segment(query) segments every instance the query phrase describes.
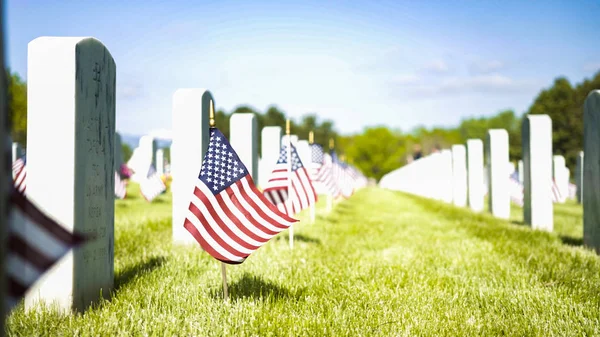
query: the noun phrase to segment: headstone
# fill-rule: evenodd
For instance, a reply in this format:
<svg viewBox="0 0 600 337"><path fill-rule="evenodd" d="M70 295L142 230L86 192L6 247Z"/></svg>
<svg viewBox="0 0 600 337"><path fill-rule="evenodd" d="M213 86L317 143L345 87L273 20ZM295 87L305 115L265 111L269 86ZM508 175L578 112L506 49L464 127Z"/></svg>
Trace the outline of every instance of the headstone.
<svg viewBox="0 0 600 337"><path fill-rule="evenodd" d="M566 169L565 158L561 155L553 155L553 163L552 170L553 178L559 191L561 197L559 201L560 203L564 203L568 195L568 179L566 176Z"/></svg>
<svg viewBox="0 0 600 337"><path fill-rule="evenodd" d="M115 132L114 149L114 163L115 161L114 169L116 172L120 172L121 165L123 164L124 160L123 161L122 146L122 142L121 137L119 133Z"/></svg>
<svg viewBox="0 0 600 337"><path fill-rule="evenodd" d="M583 240L585 245L593 249L600 254L600 90L594 90L590 92L585 101L584 108L584 147L585 159L583 162L583 192L583 209L584 231Z"/></svg>
<svg viewBox="0 0 600 337"><path fill-rule="evenodd" d="M580 151L577 157L576 168L575 177L575 181L577 190L576 195L577 201L578 203L582 203L583 198L583 185L584 177L583 173L584 163L584 152Z"/></svg>
<svg viewBox="0 0 600 337"><path fill-rule="evenodd" d="M6 283L5 272L6 268L5 263L7 235L7 217L8 211L7 207L8 203L8 194L6 193L9 189L8 183L12 181L11 176L11 171L9 168L12 162L8 163L9 158L9 154L5 153L0 160L0 223L2 224L0 227L0 287L0 303L3 303L0 307L0 317L6 317L5 308L5 295ZM0 129L4 135L9 135L8 120L8 94L6 72L3 70L0 74ZM5 69L4 54L4 24L0 25L0 69ZM2 136L0 139L0 148L7 152L10 145L8 137ZM3 334L5 330L5 319L0 319L0 330ZM0 17L4 18L4 6L0 4Z"/></svg>
<svg viewBox="0 0 600 337"><path fill-rule="evenodd" d="M282 130L280 126L267 126L262 129L261 134L261 153L259 181L259 187L267 186L266 185L273 169L278 159L280 150L280 142Z"/></svg>
<svg viewBox="0 0 600 337"><path fill-rule="evenodd" d="M114 275L114 177L115 101L115 63L110 53L102 43L94 38L80 37L40 37L30 42L28 48L28 124L27 196L44 211L69 230L95 236L95 240L69 253L34 285L26 295L25 308L30 311L38 301L57 305L59 309L82 311L99 299L100 295L108 297L113 287ZM57 149L61 151L61 165L48 165L56 161Z"/></svg>
<svg viewBox="0 0 600 337"><path fill-rule="evenodd" d="M552 121L548 115L526 115L523 121L522 128L522 150L524 166L524 204L523 208L524 216L524 223L530 225L533 229L537 229L549 231L553 231L553 207L551 195L552 169Z"/></svg>
<svg viewBox="0 0 600 337"><path fill-rule="evenodd" d="M144 160L149 161L152 166L153 164L156 168L156 159L157 143L153 136L145 135L140 138L139 143L139 148L143 151L142 153Z"/></svg>
<svg viewBox="0 0 600 337"><path fill-rule="evenodd" d="M461 145L452 145L453 179L453 201L454 205L461 207L465 207L467 204L467 178L466 155L466 150L465 146L461 144Z"/></svg>
<svg viewBox="0 0 600 337"><path fill-rule="evenodd" d="M466 144L467 154L468 194L468 204L471 209L478 212L484 210L484 187L483 142L478 139L469 139Z"/></svg>
<svg viewBox="0 0 600 337"><path fill-rule="evenodd" d="M297 145L297 152L299 157L302 162L304 167L308 170L309 170L312 164L311 151L309 143L307 140L298 140Z"/></svg>
<svg viewBox="0 0 600 337"><path fill-rule="evenodd" d="M508 169L509 167L509 142L507 130L502 129L490 129L487 133L485 152L489 168L488 175L488 202L490 212L496 217L506 219L510 218L510 198L508 181L509 175Z"/></svg>
<svg viewBox="0 0 600 337"><path fill-rule="evenodd" d="M298 137L299 136L291 134L293 135L290 135L290 139L293 146L296 147L298 142ZM283 135L281 139L281 144L282 146L286 145L288 141L287 138L288 137L287 135Z"/></svg>
<svg viewBox="0 0 600 337"><path fill-rule="evenodd" d="M518 179L521 184L523 184L524 180L524 167L523 160L519 160L518 163Z"/></svg>
<svg viewBox="0 0 600 337"><path fill-rule="evenodd" d="M159 176L161 176L165 173L164 170L164 150L162 149L158 149L155 156L156 158L156 171Z"/></svg>
<svg viewBox="0 0 600 337"><path fill-rule="evenodd" d="M12 145L12 161L13 163L18 159L22 157L24 153L22 148L20 144L15 142L13 142Z"/></svg>
<svg viewBox="0 0 600 337"><path fill-rule="evenodd" d="M214 100L211 93L205 89L178 89L173 96L172 127L173 138L171 148L171 170L173 179L171 183L172 199L172 215L173 239L174 243L191 244L197 243L192 235L183 227L192 194L197 183L202 161L208 146L209 134L209 124L210 102L212 101L214 107Z"/></svg>
<svg viewBox="0 0 600 337"><path fill-rule="evenodd" d="M258 182L259 177L258 166L258 136L257 121L255 115L252 113L235 113L231 115L230 122L230 143L244 165L245 165L254 181Z"/></svg>
<svg viewBox="0 0 600 337"><path fill-rule="evenodd" d="M440 179L440 194L441 200L448 203L452 203L453 199L453 173L452 169L453 165L452 160L452 151L448 149L441 150L440 161L440 165L437 170L438 170L438 176Z"/></svg>
<svg viewBox="0 0 600 337"><path fill-rule="evenodd" d="M156 170L156 157L157 143L153 136L148 135L140 137L138 147L134 151L128 165L135 172L130 179L135 182L140 182L146 178L151 165L154 165Z"/></svg>

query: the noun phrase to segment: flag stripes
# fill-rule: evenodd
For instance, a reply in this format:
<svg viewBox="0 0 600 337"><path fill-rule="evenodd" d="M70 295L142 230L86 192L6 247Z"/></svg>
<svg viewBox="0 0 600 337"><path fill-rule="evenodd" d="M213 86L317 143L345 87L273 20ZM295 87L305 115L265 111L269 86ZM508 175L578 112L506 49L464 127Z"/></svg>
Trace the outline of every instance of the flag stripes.
<svg viewBox="0 0 600 337"><path fill-rule="evenodd" d="M24 194L26 190L26 158L22 157L14 161L12 167L13 183L16 189Z"/></svg>

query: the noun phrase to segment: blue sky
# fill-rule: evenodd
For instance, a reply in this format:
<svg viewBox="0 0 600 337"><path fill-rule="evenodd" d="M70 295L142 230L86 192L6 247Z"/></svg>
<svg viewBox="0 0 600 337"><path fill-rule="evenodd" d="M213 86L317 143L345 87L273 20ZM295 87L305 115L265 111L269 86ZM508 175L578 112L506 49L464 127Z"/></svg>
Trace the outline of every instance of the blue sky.
<svg viewBox="0 0 600 337"><path fill-rule="evenodd" d="M167 134L171 124L171 96L177 88L192 87L208 88L214 95L217 107L230 111L241 103L263 110L273 103L296 119L307 113L317 113L320 118L334 120L337 129L344 133L361 131L365 126L382 124L407 131L416 126L454 126L464 117L489 115L510 107L520 113L527 109L535 95L560 75L578 83L600 69L600 1L533 2L511 1L410 2L306 1L285 3L280 1L235 2L167 1L58 1L8 0L6 5L9 66L26 78L27 72L27 43L38 36L93 36L102 41L111 52L117 65L117 130L129 134Z"/></svg>

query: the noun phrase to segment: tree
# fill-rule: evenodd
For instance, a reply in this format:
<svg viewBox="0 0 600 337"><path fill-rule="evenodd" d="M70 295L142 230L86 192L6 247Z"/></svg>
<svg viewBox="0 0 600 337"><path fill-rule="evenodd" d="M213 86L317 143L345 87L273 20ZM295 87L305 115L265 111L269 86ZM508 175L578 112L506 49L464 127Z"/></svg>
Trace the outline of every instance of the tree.
<svg viewBox="0 0 600 337"><path fill-rule="evenodd" d="M11 73L10 70L7 70L9 105L9 118L11 125L11 134L12 140L21 144L26 148L27 132L27 86L17 73Z"/></svg>
<svg viewBox="0 0 600 337"><path fill-rule="evenodd" d="M132 155L133 151L131 147L127 144L125 143L121 143L122 150L122 154L124 162L128 162Z"/></svg>

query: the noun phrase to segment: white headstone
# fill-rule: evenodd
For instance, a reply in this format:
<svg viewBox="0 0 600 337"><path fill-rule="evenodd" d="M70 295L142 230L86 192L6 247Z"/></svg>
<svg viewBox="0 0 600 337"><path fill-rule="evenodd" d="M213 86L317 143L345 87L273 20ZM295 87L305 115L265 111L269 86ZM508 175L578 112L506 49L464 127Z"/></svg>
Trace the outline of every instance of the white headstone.
<svg viewBox="0 0 600 337"><path fill-rule="evenodd" d="M518 163L518 179L521 184L523 184L524 180L524 167L523 160L519 160Z"/></svg>
<svg viewBox="0 0 600 337"><path fill-rule="evenodd" d="M23 150L20 144L15 142L13 142L12 145L12 162L14 163L15 161L23 156Z"/></svg>
<svg viewBox="0 0 600 337"><path fill-rule="evenodd" d="M553 231L553 207L551 195L552 171L552 121L548 115L526 115L523 121L522 130L522 148L524 167L524 204L523 208L524 216L524 222L534 228L549 231Z"/></svg>
<svg viewBox="0 0 600 337"><path fill-rule="evenodd" d="M575 180L577 191L576 196L578 203L582 203L583 198L583 181L584 177L583 173L584 163L584 152L580 151L578 155L576 165Z"/></svg>
<svg viewBox="0 0 600 337"><path fill-rule="evenodd" d="M252 113L233 113L230 118L230 144L237 153L241 161L245 165L254 181L258 182L259 177L258 166L258 136L257 121L255 115Z"/></svg>
<svg viewBox="0 0 600 337"><path fill-rule="evenodd" d="M452 148L453 174L453 199L454 205L461 207L465 207L467 204L467 178L466 155L466 150L465 146L461 144L462 145L453 145Z"/></svg>
<svg viewBox="0 0 600 337"><path fill-rule="evenodd" d="M293 146L296 147L298 142L298 137L299 136L291 134L293 135L290 135L290 139ZM287 138L288 137L287 135L283 135L281 139L281 144L282 146L286 145L288 141Z"/></svg>
<svg viewBox="0 0 600 337"><path fill-rule="evenodd" d="M566 201L568 194L568 179L566 176L566 167L565 158L561 155L553 155L553 163L552 170L553 178L559 191L561 197L559 201L560 203L564 203Z"/></svg>
<svg viewBox="0 0 600 337"><path fill-rule="evenodd" d="M267 126L262 129L261 134L261 153L259 181L259 187L267 186L266 185L279 156L280 149L280 142L282 130L280 126Z"/></svg>
<svg viewBox="0 0 600 337"><path fill-rule="evenodd" d="M114 151L114 161L115 163L114 168L116 172L120 172L120 168L124 161L123 159L122 148L122 142L121 137L119 133L115 132Z"/></svg>
<svg viewBox="0 0 600 337"><path fill-rule="evenodd" d="M510 200L508 179L510 174L508 170L509 166L509 141L507 131L503 129L491 129L487 131L486 146L486 155L489 168L488 175L488 200L490 212L496 217L506 219L510 218Z"/></svg>
<svg viewBox="0 0 600 337"><path fill-rule="evenodd" d="M447 149L441 150L440 161L440 166L438 169L438 176L440 180L440 197L442 201L449 203L453 203L453 174L452 151Z"/></svg>
<svg viewBox="0 0 600 337"><path fill-rule="evenodd" d="M311 156L311 151L309 143L307 140L299 140L297 143L297 152L304 167L310 172L310 168L312 163Z"/></svg>
<svg viewBox="0 0 600 337"><path fill-rule="evenodd" d="M478 139L469 139L466 144L467 154L468 193L468 204L471 209L478 212L484 210L484 187L483 142Z"/></svg>
<svg viewBox="0 0 600 337"><path fill-rule="evenodd" d="M113 286L114 276L114 150L115 128L115 63L110 53L102 43L94 38L74 37L40 37L30 42L28 48L28 125L27 196L44 211L69 230L96 236L95 240L69 253L34 285L26 295L25 308L29 310L39 301L57 305L62 310L74 309L80 312L99 299L100 294L107 298ZM60 149L61 165L48 165L56 161L57 150Z"/></svg>
<svg viewBox="0 0 600 337"><path fill-rule="evenodd" d="M585 159L583 162L583 192L583 218L584 222L583 239L585 245L593 249L600 255L600 90L593 90L588 95L585 101L584 108L584 147Z"/></svg>
<svg viewBox="0 0 600 337"><path fill-rule="evenodd" d="M203 158L207 150L209 138L209 117L210 101L214 101L211 93L205 89L178 89L173 96L172 125L173 138L171 148L171 172L173 179L171 184L172 198L172 215L173 239L174 243L192 244L196 243L195 238L183 227L192 194L197 183Z"/></svg>
<svg viewBox="0 0 600 337"><path fill-rule="evenodd" d="M156 172L161 176L165 173L164 170L164 150L162 149L158 149L156 152Z"/></svg>

